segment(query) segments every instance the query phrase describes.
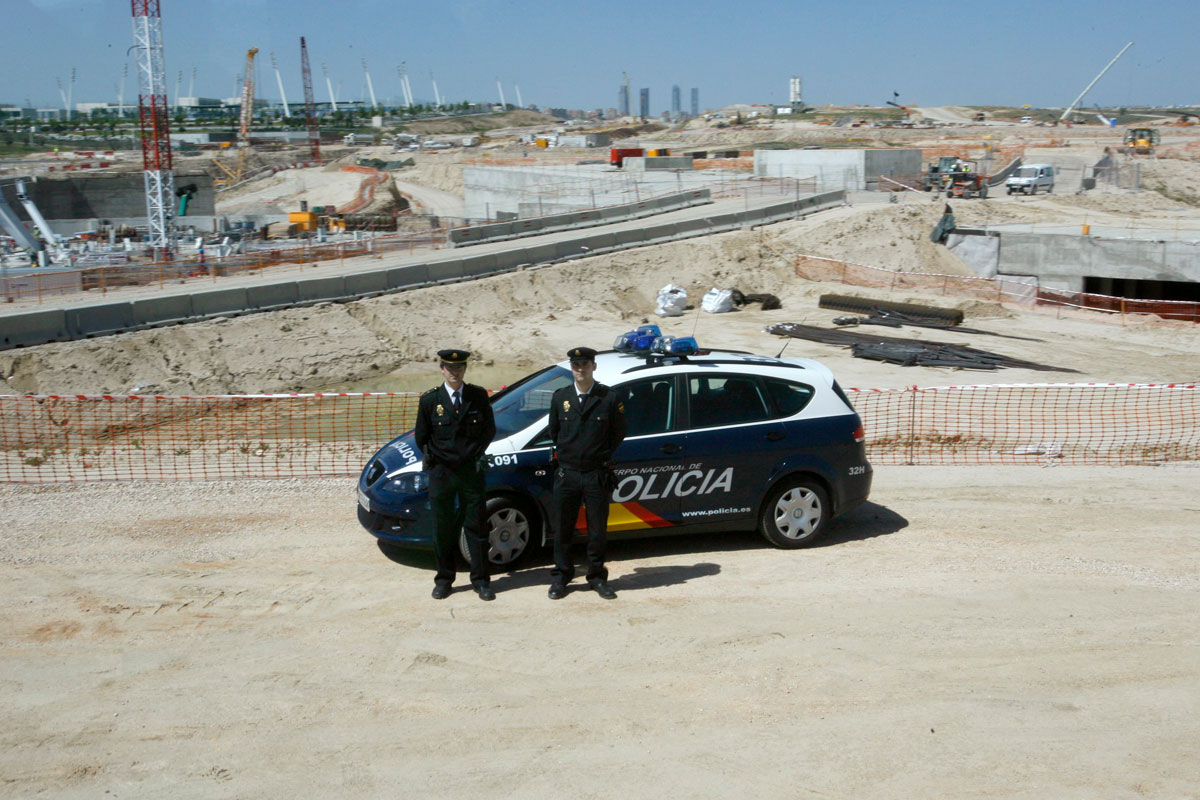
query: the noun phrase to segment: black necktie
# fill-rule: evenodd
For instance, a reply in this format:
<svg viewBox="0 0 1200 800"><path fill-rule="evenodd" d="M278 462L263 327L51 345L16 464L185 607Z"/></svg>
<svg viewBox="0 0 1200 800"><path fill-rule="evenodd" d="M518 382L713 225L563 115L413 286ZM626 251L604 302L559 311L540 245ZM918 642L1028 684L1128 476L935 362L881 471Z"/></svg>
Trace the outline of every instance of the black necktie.
<svg viewBox="0 0 1200 800"><path fill-rule="evenodd" d="M579 394L579 403L582 408L588 395L585 393L581 393L583 394Z"/></svg>
<svg viewBox="0 0 1200 800"><path fill-rule="evenodd" d="M460 413L461 407L460 395L458 391L454 391L452 398L452 401L455 414Z"/></svg>

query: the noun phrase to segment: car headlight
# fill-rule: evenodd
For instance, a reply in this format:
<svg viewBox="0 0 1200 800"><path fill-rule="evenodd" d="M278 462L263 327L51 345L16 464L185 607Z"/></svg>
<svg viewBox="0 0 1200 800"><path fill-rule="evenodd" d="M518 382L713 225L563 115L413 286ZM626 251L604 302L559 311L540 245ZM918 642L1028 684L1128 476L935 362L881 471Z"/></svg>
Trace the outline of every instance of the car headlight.
<svg viewBox="0 0 1200 800"><path fill-rule="evenodd" d="M389 488L393 491L402 493L413 494L428 490L429 484L429 478L428 473L421 471L399 474L391 479Z"/></svg>

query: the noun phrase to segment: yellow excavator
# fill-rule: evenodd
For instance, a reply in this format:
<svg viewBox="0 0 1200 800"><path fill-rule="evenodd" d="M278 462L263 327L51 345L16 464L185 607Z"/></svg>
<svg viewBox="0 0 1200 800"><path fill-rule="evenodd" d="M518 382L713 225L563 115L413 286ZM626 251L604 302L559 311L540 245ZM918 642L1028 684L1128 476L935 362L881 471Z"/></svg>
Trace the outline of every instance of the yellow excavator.
<svg viewBox="0 0 1200 800"><path fill-rule="evenodd" d="M1124 142L1126 155L1153 155L1156 147L1160 142L1160 135L1158 130L1153 128L1131 128L1126 131Z"/></svg>

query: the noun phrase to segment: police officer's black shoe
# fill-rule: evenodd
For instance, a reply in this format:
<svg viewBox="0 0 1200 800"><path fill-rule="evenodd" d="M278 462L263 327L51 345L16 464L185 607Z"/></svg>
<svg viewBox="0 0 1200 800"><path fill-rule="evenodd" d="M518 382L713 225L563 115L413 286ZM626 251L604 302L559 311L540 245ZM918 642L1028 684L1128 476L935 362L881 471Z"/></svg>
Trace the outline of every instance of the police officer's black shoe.
<svg viewBox="0 0 1200 800"><path fill-rule="evenodd" d="M548 593L548 597L553 600L559 600L566 596L567 592L565 585L555 583L550 586Z"/></svg>
<svg viewBox="0 0 1200 800"><path fill-rule="evenodd" d="M608 600L617 599L617 594L604 579L589 582L590 587L601 597Z"/></svg>
<svg viewBox="0 0 1200 800"><path fill-rule="evenodd" d="M441 600L449 597L452 592L451 587L447 585L435 584L432 594L433 599Z"/></svg>
<svg viewBox="0 0 1200 800"><path fill-rule="evenodd" d="M494 600L496 596L494 590L489 586L484 585L475 587L475 590L481 600L486 601L490 601Z"/></svg>

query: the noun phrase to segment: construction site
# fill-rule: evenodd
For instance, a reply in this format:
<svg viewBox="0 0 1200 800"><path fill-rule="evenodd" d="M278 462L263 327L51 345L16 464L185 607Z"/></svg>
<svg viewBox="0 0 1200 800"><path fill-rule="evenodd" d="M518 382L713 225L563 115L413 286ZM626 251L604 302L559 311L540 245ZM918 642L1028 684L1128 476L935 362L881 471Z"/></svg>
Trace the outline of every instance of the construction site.
<svg viewBox="0 0 1200 800"><path fill-rule="evenodd" d="M1186 797L1198 793L1194 611L1200 587L1194 498L1200 447L1200 131L1193 109L1088 109L1083 99L1125 49L1066 107L874 105L733 104L660 120L637 114L585 123L505 104L473 114L383 115L349 131L316 103L306 39L299 39L304 100L287 111L303 128L273 126L253 77L262 54L247 42L236 130L172 132L156 3L133 3L141 102L132 147L0 154L0 568L11 588L0 608L6 648L1 769L11 796L356 794L369 797L459 791L544 797L559 770L611 769L609 785L584 796L696 795ZM377 547L356 523L354 479L375 450L413 424L418 394L440 383L437 351L450 345L472 351L468 380L495 392L585 344L605 350L618 334L646 323L712 348L819 359L862 420L875 483L870 502L833 523L821 547L782 553L738 534L627 539L609 547L618 610L574 596L547 608L548 552L495 576L498 603L429 602L432 557ZM700 301L713 291L743 299L713 314Z"/></svg>

